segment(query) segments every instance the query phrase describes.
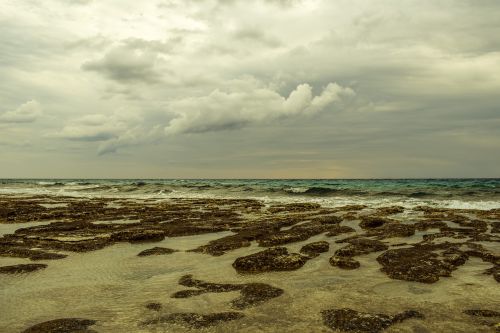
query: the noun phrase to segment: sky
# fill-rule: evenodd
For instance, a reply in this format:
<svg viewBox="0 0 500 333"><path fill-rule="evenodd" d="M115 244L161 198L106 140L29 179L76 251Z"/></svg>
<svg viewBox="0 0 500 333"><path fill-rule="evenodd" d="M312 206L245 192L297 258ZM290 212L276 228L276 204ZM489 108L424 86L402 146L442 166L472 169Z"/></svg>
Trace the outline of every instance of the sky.
<svg viewBox="0 0 500 333"><path fill-rule="evenodd" d="M0 178L383 178L500 177L500 0L253 0L1 0L0 11Z"/></svg>

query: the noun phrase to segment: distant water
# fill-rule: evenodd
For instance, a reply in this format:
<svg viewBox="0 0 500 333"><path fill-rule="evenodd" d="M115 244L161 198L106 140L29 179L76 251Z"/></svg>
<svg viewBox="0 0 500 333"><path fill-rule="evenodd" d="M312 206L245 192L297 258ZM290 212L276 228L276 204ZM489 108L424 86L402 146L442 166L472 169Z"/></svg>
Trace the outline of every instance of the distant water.
<svg viewBox="0 0 500 333"><path fill-rule="evenodd" d="M266 201L313 201L328 206L365 203L379 205L397 204L405 206L414 206L423 204L454 208L464 208L487 209L500 208L500 179L375 179L371 180L361 179L339 180L281 180L235 179L200 180L158 179L40 179L0 179L0 194L35 195L53 195L93 197L113 197L117 196L143 198L195 197L232 198L254 198Z"/></svg>

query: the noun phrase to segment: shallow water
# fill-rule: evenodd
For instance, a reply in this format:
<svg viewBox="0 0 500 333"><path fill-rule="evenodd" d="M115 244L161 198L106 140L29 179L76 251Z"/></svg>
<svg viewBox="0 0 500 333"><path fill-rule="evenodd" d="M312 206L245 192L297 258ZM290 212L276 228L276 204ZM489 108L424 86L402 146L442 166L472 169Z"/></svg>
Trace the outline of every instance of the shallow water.
<svg viewBox="0 0 500 333"><path fill-rule="evenodd" d="M170 238L153 244L117 244L101 250L80 254L71 253L67 259L51 261L45 270L24 275L0 276L1 294L0 303L1 313L0 332L17 332L31 325L56 318L79 317L98 320L98 324L92 327L99 332L183 332L200 331L170 324L142 327L139 323L159 315L143 306L149 302L159 302L164 306L160 313L185 312L217 312L230 311L229 302L237 296L237 292L223 293L210 293L186 299L172 299L170 294L187 288L178 285L177 280L185 274L193 274L195 278L220 283L262 282L285 289L284 295L244 311L246 318L202 330L208 332L330 332L322 323L320 311L329 308L351 307L363 312L395 313L408 309L419 310L428 317L424 320L409 320L391 327L386 332L490 332L491 328L478 326L461 311L466 308L485 308L499 310L500 289L491 277L481 272L491 266L473 258L455 272L451 278L442 278L438 283L430 284L392 280L382 273L375 259L378 253L357 257L362 267L356 270L342 270L329 265L328 260L335 250L345 245L333 243L338 237L317 236L288 246L290 251L298 251L303 244L318 240L327 240L331 246L329 252L307 262L304 267L296 271L245 275L239 274L230 266L237 257L260 251L256 245L232 251L219 257L184 251L205 244L209 241L232 233L225 232L216 234ZM137 257L137 253L153 246L161 246L182 250L169 255ZM26 263L27 259L3 258L1 264Z"/></svg>
<svg viewBox="0 0 500 333"><path fill-rule="evenodd" d="M380 252L355 257L362 264L359 269L345 270L330 266L329 259L336 250L347 244L334 242L352 235L347 233L332 238L322 234L286 246L290 252L299 252L302 246L311 242L326 240L330 245L330 250L309 261L301 268L295 271L239 275L231 265L237 258L264 250L253 241L251 246L230 251L219 257L187 251L233 233L229 231L192 236L167 238L160 242L137 244L119 243L94 251L85 253L63 252L69 257L59 260L44 260L35 262L48 264L47 268L36 272L12 275L0 274L0 332L19 332L28 327L49 320L74 317L93 319L98 323L91 328L100 332L333 332L323 324L320 311L345 307L371 313L395 314L406 310L416 310L427 316L423 320L411 319L389 327L385 332L492 332L493 328L480 324L480 320L463 314L464 309L486 309L500 311L500 288L491 275L485 275L484 271L493 265L472 257L449 276L431 284L394 280L382 272L376 259ZM284 289L283 295L256 306L243 310L244 318L199 330L172 324L140 325L145 321L164 315L177 312L209 313L231 311L230 302L238 296L238 292L208 293L185 299L170 298L174 292L186 289L177 282L185 274L192 274L194 278L216 283L241 283L260 282ZM387 238L382 240L390 245L407 243L396 248L407 247L422 241L424 235L438 233L440 229L429 229L425 231L416 231L413 236ZM18 229L47 224L52 221L0 224L0 236L13 233ZM424 213L407 209L402 213L389 216L405 224L415 223ZM137 257L138 252L157 246L179 250L171 254ZM0 257L0 266L34 263L28 259ZM128 224L141 222L133 219L100 220L96 217L92 222L96 224ZM500 254L500 242L475 242L496 255ZM66 234L50 235L51 239L70 241L80 239L86 234L73 236ZM344 220L340 224L354 228L358 234L364 232L358 224L359 220ZM145 308L148 302L159 302L164 306L159 313ZM435 243L464 241L453 238L436 238ZM126 199L106 204L113 206L127 205ZM372 214L375 206L363 210L359 215ZM252 214L246 211L242 216L252 221ZM47 207L56 209L64 206L58 203ZM447 221L448 227L460 227L456 223ZM142 202L135 198L128 203ZM61 197L61 201L76 200ZM193 210L208 209L196 206ZM45 201L57 201L53 198Z"/></svg>

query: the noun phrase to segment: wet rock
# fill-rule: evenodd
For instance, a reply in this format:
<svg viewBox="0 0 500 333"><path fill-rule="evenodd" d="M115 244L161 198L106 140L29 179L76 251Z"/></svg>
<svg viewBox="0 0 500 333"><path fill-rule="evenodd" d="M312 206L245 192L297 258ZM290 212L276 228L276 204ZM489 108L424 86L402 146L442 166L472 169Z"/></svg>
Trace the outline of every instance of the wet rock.
<svg viewBox="0 0 500 333"><path fill-rule="evenodd" d="M392 223L387 223L377 228L367 231L366 236L377 236L378 239L382 239L394 237L409 237L415 234L415 226L410 224Z"/></svg>
<svg viewBox="0 0 500 333"><path fill-rule="evenodd" d="M175 324L192 328L199 329L218 325L218 324L243 318L244 314L237 312L223 312L219 313L204 314L194 313L174 313L170 314L151 320L144 322L143 325L149 325L166 323Z"/></svg>
<svg viewBox="0 0 500 333"><path fill-rule="evenodd" d="M23 331L22 333L87 333L97 333L93 330L88 328L97 322L93 320L77 318L64 318L62 319L57 319L41 323L33 326Z"/></svg>
<svg viewBox="0 0 500 333"><path fill-rule="evenodd" d="M329 243L325 241L317 241L319 242L315 242L304 245L301 249L300 252L307 255L311 257L315 257L319 255L321 253L328 252L329 250Z"/></svg>
<svg viewBox="0 0 500 333"><path fill-rule="evenodd" d="M240 273L254 273L274 271L282 271L295 270L301 268L306 262L308 258L296 253L288 253L287 249L283 247L277 247L271 248L265 250L248 256L237 258L232 266Z"/></svg>
<svg viewBox="0 0 500 333"><path fill-rule="evenodd" d="M155 248L147 249L139 253L138 256L142 256L161 255L171 254L178 251L173 249L161 247L153 247Z"/></svg>
<svg viewBox="0 0 500 333"><path fill-rule="evenodd" d="M498 282L500 282L500 265L497 265L491 268L486 270L485 273L485 274L492 275L494 279Z"/></svg>
<svg viewBox="0 0 500 333"><path fill-rule="evenodd" d="M290 229L276 232L264 238L258 240L259 246L265 246L263 247L281 245L306 240L313 236L329 231L332 226L321 222L315 221L317 222L312 222L304 223L294 226Z"/></svg>
<svg viewBox="0 0 500 333"><path fill-rule="evenodd" d="M481 309L467 309L469 310L465 310L464 313L471 316L480 317L500 317L500 312L491 310Z"/></svg>
<svg viewBox="0 0 500 333"><path fill-rule="evenodd" d="M416 230L425 231L429 229L437 229L442 228L447 226L448 225L444 222L439 220L425 220L415 223L414 225L416 229Z"/></svg>
<svg viewBox="0 0 500 333"><path fill-rule="evenodd" d="M342 218L337 216L331 215L327 216L316 217L310 221L314 223L317 222L318 222L322 224L331 225L335 225L340 223L341 221L342 223Z"/></svg>
<svg viewBox="0 0 500 333"><path fill-rule="evenodd" d="M377 257L377 261L383 266L381 270L394 279L427 283L433 283L439 280L440 277L447 277L451 276L451 272L457 267L453 264L442 260L438 254L431 251L427 248L422 246L417 246L409 248L393 249L389 250ZM462 260L459 258L457 264Z"/></svg>
<svg viewBox="0 0 500 333"><path fill-rule="evenodd" d="M360 312L348 308L325 310L321 312L324 324L334 330L338 330L350 332L365 332L376 333L382 331L395 323L411 318L423 318L423 315L416 311L411 310L393 316L384 314L376 314Z"/></svg>
<svg viewBox="0 0 500 333"><path fill-rule="evenodd" d="M354 238L346 240L349 244L345 247L337 250L335 254L340 256L349 257L371 253L386 250L388 249L388 246L380 241L366 238Z"/></svg>
<svg viewBox="0 0 500 333"><path fill-rule="evenodd" d="M253 227L244 228L234 235L227 236L210 242L206 245L200 246L192 252L198 252L205 253L216 256L223 255L225 252L243 247L250 246L252 240L253 241L265 237L270 234L277 231L279 228L272 226L251 226Z"/></svg>
<svg viewBox="0 0 500 333"><path fill-rule="evenodd" d="M5 266L0 267L0 274L15 274L32 272L40 270L45 268L48 266L45 264L21 264L17 265Z"/></svg>
<svg viewBox="0 0 500 333"><path fill-rule="evenodd" d="M195 296L206 293L213 292L218 293L223 292L240 291L240 296L232 301L231 302L232 308L241 310L249 307L263 303L271 299L282 295L284 291L281 289L266 284L260 283L234 284L224 284L212 283L192 278L192 275L186 275L179 280L179 284L188 287L199 288L196 290L183 290L175 293L170 297L175 298L186 298Z"/></svg>
<svg viewBox="0 0 500 333"><path fill-rule="evenodd" d="M62 254L29 249L16 247L9 244L0 244L0 256L16 257L21 258L28 258L35 261L38 260L52 260L61 259L67 257L67 255Z"/></svg>
<svg viewBox="0 0 500 333"><path fill-rule="evenodd" d="M377 209L376 211L376 215L385 216L396 214L404 212L404 207L398 206L392 206L388 207L382 207Z"/></svg>
<svg viewBox="0 0 500 333"><path fill-rule="evenodd" d="M363 216L359 225L361 228L366 229L371 229L380 227L387 223L391 223L395 222L393 220L378 216Z"/></svg>
<svg viewBox="0 0 500 333"><path fill-rule="evenodd" d="M260 283L251 283L243 285L241 292L241 296L232 301L231 304L234 309L240 309L240 310L263 303L273 298L279 297L284 293L283 289L277 288L266 284Z"/></svg>
<svg viewBox="0 0 500 333"><path fill-rule="evenodd" d="M162 309L162 305L160 303L150 302L145 305L146 308L154 311L160 311Z"/></svg>
<svg viewBox="0 0 500 333"><path fill-rule="evenodd" d="M344 269L356 269L360 267L360 263L352 258L353 257L346 257L334 255L329 259L329 263L333 266L335 266Z"/></svg>
<svg viewBox="0 0 500 333"><path fill-rule="evenodd" d="M165 239L165 233L160 230L145 230L142 229L138 230L126 230L115 233L111 235L111 241L127 241L132 243L143 242L154 242L161 241Z"/></svg>
<svg viewBox="0 0 500 333"><path fill-rule="evenodd" d="M330 230L326 234L327 237L332 237L337 236L341 234L346 233L355 232L355 229L352 228L347 226L336 226L332 228L327 229Z"/></svg>

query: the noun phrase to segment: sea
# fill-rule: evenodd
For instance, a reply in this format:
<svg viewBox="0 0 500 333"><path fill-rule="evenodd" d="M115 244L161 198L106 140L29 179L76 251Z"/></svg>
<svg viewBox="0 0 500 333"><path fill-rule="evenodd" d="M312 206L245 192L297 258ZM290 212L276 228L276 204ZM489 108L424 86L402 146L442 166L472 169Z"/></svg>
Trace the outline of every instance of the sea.
<svg viewBox="0 0 500 333"><path fill-rule="evenodd" d="M398 205L408 208L424 205L447 208L464 209L500 209L500 178L490 179L0 179L0 195L50 195L80 197L119 197L143 199L192 198L213 198L220 199L229 198L261 200L265 202L315 202L327 207L333 207L351 204L366 204L374 207L392 205Z"/></svg>

